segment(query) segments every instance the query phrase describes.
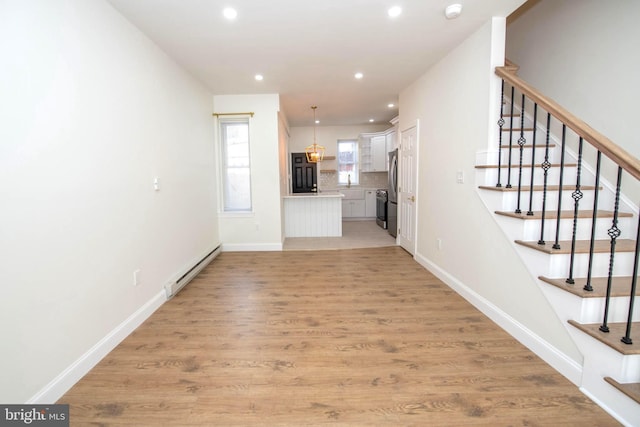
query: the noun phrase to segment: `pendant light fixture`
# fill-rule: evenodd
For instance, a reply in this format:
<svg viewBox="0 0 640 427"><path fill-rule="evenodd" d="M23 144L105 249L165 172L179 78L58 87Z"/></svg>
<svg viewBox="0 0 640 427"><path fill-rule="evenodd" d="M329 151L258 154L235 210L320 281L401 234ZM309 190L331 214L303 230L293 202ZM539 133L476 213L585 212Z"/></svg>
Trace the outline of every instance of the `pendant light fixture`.
<svg viewBox="0 0 640 427"><path fill-rule="evenodd" d="M324 155L325 147L321 146L316 143L316 119L315 112L318 106L312 106L314 122L314 129L313 144L305 148L306 157L309 163L317 163L323 161Z"/></svg>

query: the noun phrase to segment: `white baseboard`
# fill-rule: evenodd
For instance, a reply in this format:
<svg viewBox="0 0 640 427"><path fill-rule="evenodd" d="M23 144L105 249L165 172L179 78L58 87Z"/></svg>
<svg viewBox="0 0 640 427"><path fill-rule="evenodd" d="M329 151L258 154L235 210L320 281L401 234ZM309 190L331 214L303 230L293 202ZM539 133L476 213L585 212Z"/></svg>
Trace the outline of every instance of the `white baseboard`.
<svg viewBox="0 0 640 427"><path fill-rule="evenodd" d="M54 403L61 397L77 382L94 367L112 350L159 308L166 300L165 290L163 289L102 339L25 403L30 404L50 404Z"/></svg>
<svg viewBox="0 0 640 427"><path fill-rule="evenodd" d="M416 253L415 258L417 262L432 273L507 332L578 387L581 385L582 373L582 366L577 362L563 353L505 312L426 258Z"/></svg>
<svg viewBox="0 0 640 427"><path fill-rule="evenodd" d="M222 252L232 252L255 251L283 251L283 243L268 243L260 244L262 243L244 244L226 244L226 243L222 245Z"/></svg>

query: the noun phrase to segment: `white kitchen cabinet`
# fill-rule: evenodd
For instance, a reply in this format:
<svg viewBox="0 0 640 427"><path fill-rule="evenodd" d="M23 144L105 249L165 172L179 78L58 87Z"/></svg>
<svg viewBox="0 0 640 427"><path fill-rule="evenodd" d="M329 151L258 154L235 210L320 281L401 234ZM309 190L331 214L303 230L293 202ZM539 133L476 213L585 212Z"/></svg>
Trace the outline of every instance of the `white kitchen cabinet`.
<svg viewBox="0 0 640 427"><path fill-rule="evenodd" d="M356 199L346 200L342 199L342 218L360 218L365 217L365 199Z"/></svg>
<svg viewBox="0 0 640 427"><path fill-rule="evenodd" d="M382 172L387 171L386 163L385 160L387 155L386 146L386 139L385 135L379 135L371 138L371 172Z"/></svg>
<svg viewBox="0 0 640 427"><path fill-rule="evenodd" d="M361 172L388 172L388 152L395 148L395 138L396 132L394 127L383 132L360 134L360 166Z"/></svg>
<svg viewBox="0 0 640 427"><path fill-rule="evenodd" d="M371 189L365 191L365 217L370 218L376 218L376 202L377 204L376 195L376 190Z"/></svg>

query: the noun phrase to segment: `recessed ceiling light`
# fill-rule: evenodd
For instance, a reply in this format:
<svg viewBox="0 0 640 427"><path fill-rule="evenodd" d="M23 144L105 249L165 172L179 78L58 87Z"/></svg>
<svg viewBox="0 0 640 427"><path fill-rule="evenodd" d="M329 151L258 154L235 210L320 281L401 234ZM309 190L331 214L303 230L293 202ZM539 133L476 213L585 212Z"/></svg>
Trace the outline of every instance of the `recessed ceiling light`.
<svg viewBox="0 0 640 427"><path fill-rule="evenodd" d="M394 6L389 9L388 10L388 16L392 18L394 18L398 16L402 13L402 8L399 6Z"/></svg>
<svg viewBox="0 0 640 427"><path fill-rule="evenodd" d="M320 120L316 120L315 123L318 124L320 123Z"/></svg>
<svg viewBox="0 0 640 427"><path fill-rule="evenodd" d="M452 4L448 6L447 6L445 10L445 17L448 19L454 19L458 17L461 13L462 9L462 5L460 4Z"/></svg>
<svg viewBox="0 0 640 427"><path fill-rule="evenodd" d="M264 79L263 75L259 74L256 74L254 78L255 78L256 81L262 81Z"/></svg>
<svg viewBox="0 0 640 427"><path fill-rule="evenodd" d="M228 7L223 10L223 13L224 17L228 20L232 20L236 19L238 13L237 12L235 9Z"/></svg>
<svg viewBox="0 0 640 427"><path fill-rule="evenodd" d="M388 104L388 108L392 108L396 106L394 105L396 104L390 103Z"/></svg>
<svg viewBox="0 0 640 427"><path fill-rule="evenodd" d="M372 118L368 120L370 121L368 122L372 122L376 121Z"/></svg>
<svg viewBox="0 0 640 427"><path fill-rule="evenodd" d="M355 73L354 77L357 79L362 79L363 77L363 73L359 72Z"/></svg>

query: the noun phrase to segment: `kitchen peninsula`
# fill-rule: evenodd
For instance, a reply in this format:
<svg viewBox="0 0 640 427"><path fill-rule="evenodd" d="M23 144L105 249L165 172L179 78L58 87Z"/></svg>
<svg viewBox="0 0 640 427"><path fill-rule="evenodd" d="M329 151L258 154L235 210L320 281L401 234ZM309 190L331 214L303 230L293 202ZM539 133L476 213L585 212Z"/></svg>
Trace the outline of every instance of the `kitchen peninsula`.
<svg viewBox="0 0 640 427"><path fill-rule="evenodd" d="M283 197L284 203L285 237L342 237L342 199L345 195L337 191L327 191L329 192L309 193L294 193Z"/></svg>

